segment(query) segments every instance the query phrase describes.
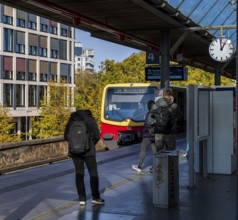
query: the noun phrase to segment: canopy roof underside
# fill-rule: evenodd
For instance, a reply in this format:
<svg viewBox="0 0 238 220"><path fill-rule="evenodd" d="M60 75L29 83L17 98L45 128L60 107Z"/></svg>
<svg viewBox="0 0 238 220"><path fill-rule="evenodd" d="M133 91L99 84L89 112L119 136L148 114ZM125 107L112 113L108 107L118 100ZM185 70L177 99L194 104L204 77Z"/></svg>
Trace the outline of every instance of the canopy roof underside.
<svg viewBox="0 0 238 220"><path fill-rule="evenodd" d="M81 0L77 1L73 0L7 0L0 0L0 3L7 5L54 20L79 29L90 32L91 36L145 51L149 50L160 51L160 38L162 30L170 30L170 44L171 48L170 52L171 60L176 61L177 54L183 54L183 63L204 69L211 72L215 71L216 62L209 55L208 48L211 41L216 37L223 35L231 39L234 45L236 45L236 4L229 0L122 0L118 1L114 0ZM235 56L230 61L221 64L222 74L228 77L236 79L236 68Z"/></svg>

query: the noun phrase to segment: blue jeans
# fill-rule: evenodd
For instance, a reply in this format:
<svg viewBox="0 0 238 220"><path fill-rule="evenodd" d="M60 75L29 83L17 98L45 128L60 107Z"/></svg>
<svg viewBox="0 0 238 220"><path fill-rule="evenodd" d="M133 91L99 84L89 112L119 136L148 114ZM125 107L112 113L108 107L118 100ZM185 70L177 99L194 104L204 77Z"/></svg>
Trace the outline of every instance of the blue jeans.
<svg viewBox="0 0 238 220"><path fill-rule="evenodd" d="M90 185L92 193L92 197L95 199L100 198L99 189L99 181L97 169L97 165L95 156L89 156L87 157L74 157L72 158L74 163L76 175L76 185L80 201L81 200L82 200L86 201L86 197L84 179L84 163L86 164L90 177Z"/></svg>
<svg viewBox="0 0 238 220"><path fill-rule="evenodd" d="M155 143L152 142L151 139L147 138L143 138L141 145L141 149L139 159L138 166L141 167L142 167L143 162L144 162L146 152L148 147L151 146L153 154L156 153L156 148Z"/></svg>

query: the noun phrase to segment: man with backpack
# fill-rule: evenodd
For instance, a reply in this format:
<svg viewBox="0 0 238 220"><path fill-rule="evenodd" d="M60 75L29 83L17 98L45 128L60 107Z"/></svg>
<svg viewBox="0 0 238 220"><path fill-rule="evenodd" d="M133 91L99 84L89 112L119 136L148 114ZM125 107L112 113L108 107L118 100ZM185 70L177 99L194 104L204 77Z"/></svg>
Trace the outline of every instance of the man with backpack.
<svg viewBox="0 0 238 220"><path fill-rule="evenodd" d="M166 88L164 89L163 90L163 97L156 100L151 110L152 117L154 118L154 127L155 139L155 143L157 150L157 151L166 150L175 150L176 146L176 123L178 116L178 107L176 103L174 103L174 99L172 91L170 88Z"/></svg>
<svg viewBox="0 0 238 220"><path fill-rule="evenodd" d="M94 119L90 110L79 110L72 113L66 126L64 134L64 138L68 141L69 149L68 155L72 158L75 167L76 177L76 185L79 198L79 205L86 205L86 197L84 179L84 164L86 164L90 177L90 185L93 199L92 200L92 204L104 204L104 200L100 198L99 187L99 180L97 168L96 155L96 151L95 146L100 138L100 134L96 120Z"/></svg>

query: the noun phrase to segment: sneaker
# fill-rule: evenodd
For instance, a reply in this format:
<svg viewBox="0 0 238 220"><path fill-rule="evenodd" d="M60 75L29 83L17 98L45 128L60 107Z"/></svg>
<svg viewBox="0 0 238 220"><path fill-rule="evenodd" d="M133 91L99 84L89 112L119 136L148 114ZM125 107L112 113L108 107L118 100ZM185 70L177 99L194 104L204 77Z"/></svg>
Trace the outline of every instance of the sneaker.
<svg viewBox="0 0 238 220"><path fill-rule="evenodd" d="M183 153L185 154L182 154L182 157L187 157L187 153Z"/></svg>
<svg viewBox="0 0 238 220"><path fill-rule="evenodd" d="M132 169L138 171L136 172L141 172L142 171L140 167L137 165L132 165Z"/></svg>
<svg viewBox="0 0 238 220"><path fill-rule="evenodd" d="M153 167L154 166L150 167L149 172L152 173L153 173Z"/></svg>
<svg viewBox="0 0 238 220"><path fill-rule="evenodd" d="M104 200L100 198L95 198L92 200L92 204L97 204L101 205L104 204Z"/></svg>
<svg viewBox="0 0 238 220"><path fill-rule="evenodd" d="M83 200L78 202L80 203L78 204L82 205L86 205L86 201Z"/></svg>

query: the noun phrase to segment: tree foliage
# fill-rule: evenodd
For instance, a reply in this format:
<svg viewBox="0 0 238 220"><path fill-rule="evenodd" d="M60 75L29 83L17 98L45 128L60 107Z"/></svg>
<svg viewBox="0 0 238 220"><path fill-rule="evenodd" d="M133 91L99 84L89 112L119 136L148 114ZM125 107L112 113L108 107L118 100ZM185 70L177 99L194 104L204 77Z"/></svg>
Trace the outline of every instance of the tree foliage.
<svg viewBox="0 0 238 220"><path fill-rule="evenodd" d="M38 138L47 138L57 136L62 136L67 122L70 114L70 108L65 106L67 106L67 97L69 88L62 81L59 85L53 82L48 83L48 94L41 101L40 100L41 106L39 110L40 117L38 117L34 118L33 123L33 132L32 130L33 136L34 136Z"/></svg>
<svg viewBox="0 0 238 220"><path fill-rule="evenodd" d="M14 127L14 119L9 113L9 109L0 104L0 143L13 142L20 141L20 136L16 134L15 135L13 131Z"/></svg>
<svg viewBox="0 0 238 220"><path fill-rule="evenodd" d="M101 69L98 74L99 74L99 84L104 87L106 85L110 83L128 83L145 82L144 72L145 62L145 52L141 52L137 53L134 53L123 61L115 63L115 61L111 60L107 60L102 64Z"/></svg>
<svg viewBox="0 0 238 220"><path fill-rule="evenodd" d="M75 91L75 104L76 110L81 109L87 109L91 110L92 114L98 122L100 119L100 111L101 107L100 102L101 102L100 95L101 97L101 92L99 89L97 75L92 73L88 71L81 71L76 74L75 81L76 86Z"/></svg>

